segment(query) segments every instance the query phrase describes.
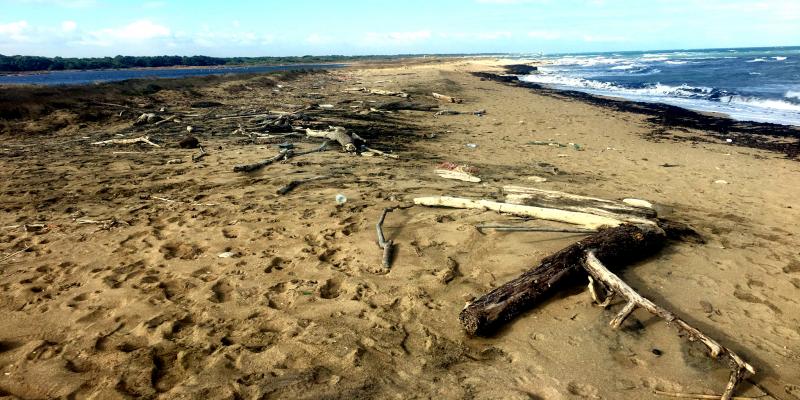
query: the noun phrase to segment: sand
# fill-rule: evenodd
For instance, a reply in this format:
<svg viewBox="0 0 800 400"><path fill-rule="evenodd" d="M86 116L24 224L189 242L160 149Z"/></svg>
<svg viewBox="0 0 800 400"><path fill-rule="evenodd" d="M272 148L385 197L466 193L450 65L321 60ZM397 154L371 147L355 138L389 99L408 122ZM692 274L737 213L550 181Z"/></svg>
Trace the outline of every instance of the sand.
<svg viewBox="0 0 800 400"><path fill-rule="evenodd" d="M652 258L626 269L621 276L647 297L671 309L750 361L759 373L741 386L740 395L800 399L800 225L800 164L781 153L743 147L712 138L703 142L704 130L655 126L647 117L473 77L468 72L498 70L497 59L365 64L325 74L275 78L279 88L255 77L230 77L170 84L165 90L108 97L111 89L88 89L57 111L5 119L0 150L0 316L0 397L29 399L216 398L657 399L654 390L720 394L727 379L727 366L709 359L701 345L688 343L671 327L639 310L618 332L607 325L622 303L603 309L593 305L584 285L563 291L488 338L465 337L457 317L465 302L517 276L543 257L582 238L577 234L477 232L475 223L521 223L493 212L415 207L390 213L383 229L398 247L390 271L383 270L374 225L383 208L406 203L420 194L500 199L502 185L516 184L614 199L633 197L654 201L663 217L693 225L707 243L674 243ZM402 159L354 156L335 151L310 154L248 174L233 173L233 165L258 161L278 153L276 145L254 144L232 133L239 119L222 128L188 117L180 124L130 128L142 108L225 115L258 110L290 110L311 102L335 104L330 119L356 130L378 149L397 153ZM404 91L429 104L432 90L465 99L442 107L467 112L486 109L483 117L468 114L434 117L432 112L414 111L361 115L344 100L375 101L401 100L341 90L359 86ZM445 180L432 173L444 161L475 166L482 183ZM146 131L165 147L89 145L121 131L131 137ZM198 150L174 146L190 123L209 154L198 164L189 160ZM282 197L276 190L295 178L334 174L334 178L305 183ZM216 109L189 109L197 99L224 103ZM533 145L534 140L580 144L566 147ZM89 102L91 97L134 107L121 108ZM317 143L297 141L298 149L312 149ZM674 136L652 137L656 129ZM337 193L348 199L337 206Z"/></svg>

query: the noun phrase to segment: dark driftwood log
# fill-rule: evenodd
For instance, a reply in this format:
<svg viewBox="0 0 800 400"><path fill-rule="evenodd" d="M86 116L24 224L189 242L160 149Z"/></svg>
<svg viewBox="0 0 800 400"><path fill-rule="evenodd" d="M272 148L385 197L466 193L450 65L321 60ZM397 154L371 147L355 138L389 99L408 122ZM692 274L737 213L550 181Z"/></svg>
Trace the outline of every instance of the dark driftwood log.
<svg viewBox="0 0 800 400"><path fill-rule="evenodd" d="M666 236L663 230L654 226L637 226L629 224L624 224L617 227L604 229L543 259L538 266L470 303L462 311L459 317L466 332L473 335L488 335L513 318L537 305L538 302L570 277L584 272L582 268L586 252L592 249L598 259L608 266L620 266L640 260L652 255L662 247L666 240Z"/></svg>

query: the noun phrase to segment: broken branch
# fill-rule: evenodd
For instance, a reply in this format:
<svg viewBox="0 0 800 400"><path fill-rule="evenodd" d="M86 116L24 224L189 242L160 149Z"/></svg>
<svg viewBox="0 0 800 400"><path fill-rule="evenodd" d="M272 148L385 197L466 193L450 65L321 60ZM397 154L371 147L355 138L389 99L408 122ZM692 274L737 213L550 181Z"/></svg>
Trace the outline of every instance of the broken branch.
<svg viewBox="0 0 800 400"><path fill-rule="evenodd" d="M383 267L388 269L391 265L391 261L393 242L392 240L386 240L382 229L383 224L387 214L393 211L394 207L384 208L384 209L376 225L377 234L378 242L379 246L384 250L383 253L382 263Z"/></svg>
<svg viewBox="0 0 800 400"><path fill-rule="evenodd" d="M621 312L612 320L611 325L615 328L619 327L635 308L642 308L663 319L669 324L673 323L681 330L687 333L692 341L697 340L703 343L709 350L712 358L717 359L721 356L727 356L730 361L730 366L732 370L730 379L720 400L730 400L738 383L743 379L746 373L755 374L755 369L738 355L679 318L674 314L642 296L616 275L606 268L602 262L597 258L597 251L589 249L586 254L583 266L586 271L616 294L624 298L628 302Z"/></svg>
<svg viewBox="0 0 800 400"><path fill-rule="evenodd" d="M278 161L284 161L297 156L318 152L326 151L329 142L325 141L319 148L311 150L299 152L296 152L292 149L283 149L275 156L265 160L252 164L238 165L234 166L234 172L251 172L260 169Z"/></svg>
<svg viewBox="0 0 800 400"><path fill-rule="evenodd" d="M147 144L151 146L157 147L161 147L161 146L149 140L149 136L142 136L142 137L126 139L113 139L102 141L94 142L90 144L94 145L98 145L119 144L131 144L142 143Z"/></svg>
<svg viewBox="0 0 800 400"><path fill-rule="evenodd" d="M344 127L338 126L331 126L328 131L322 131L310 129L306 129L306 133L307 137L322 138L338 142L345 151L350 152L356 152L356 147L351 136Z"/></svg>
<svg viewBox="0 0 800 400"><path fill-rule="evenodd" d="M432 95L436 99L452 103L462 103L463 101L464 100L458 98L441 94L433 92Z"/></svg>
<svg viewBox="0 0 800 400"><path fill-rule="evenodd" d="M329 178L331 176L325 175L319 176L302 179L294 180L290 182L276 191L277 194L281 195L285 195L296 187L301 184L323 179Z"/></svg>

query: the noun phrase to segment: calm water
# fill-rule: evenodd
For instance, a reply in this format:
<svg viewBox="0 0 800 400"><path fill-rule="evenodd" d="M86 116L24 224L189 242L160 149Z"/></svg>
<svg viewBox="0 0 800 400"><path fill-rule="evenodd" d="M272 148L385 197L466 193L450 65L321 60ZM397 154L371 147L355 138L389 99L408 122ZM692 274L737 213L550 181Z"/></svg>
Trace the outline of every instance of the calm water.
<svg viewBox="0 0 800 400"><path fill-rule="evenodd" d="M621 97L637 101L665 103L699 111L723 113L740 120L800 125L800 47L728 49L608 53L545 56L547 66L540 68L541 73L522 77L526 81L544 84L562 89L572 89L600 95Z"/></svg>
<svg viewBox="0 0 800 400"><path fill-rule="evenodd" d="M253 66L179 69L171 68L100 70L74 71L55 71L43 73L18 75L0 75L0 84L21 84L56 85L87 84L141 78L176 78L197 76L268 72L305 69L322 69L341 68L345 64L296 64L294 65L270 66Z"/></svg>

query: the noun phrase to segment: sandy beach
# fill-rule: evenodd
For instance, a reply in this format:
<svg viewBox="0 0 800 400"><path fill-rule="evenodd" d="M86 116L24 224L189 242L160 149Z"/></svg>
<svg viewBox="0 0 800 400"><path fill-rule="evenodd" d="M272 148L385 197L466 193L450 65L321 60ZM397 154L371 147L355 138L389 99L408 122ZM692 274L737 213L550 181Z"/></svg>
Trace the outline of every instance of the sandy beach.
<svg viewBox="0 0 800 400"><path fill-rule="evenodd" d="M734 123L714 116L687 116L628 103L500 82L474 72L501 74L510 61L488 58L424 59L365 63L326 72L234 76L128 82L70 88L4 88L0 94L0 316L0 398L144 399L329 399L665 399L656 392L720 394L728 379L728 365L710 359L704 346L688 341L663 321L639 309L616 331L607 324L625 304L618 300L606 309L594 305L584 282L562 290L487 338L465 335L457 317L467 302L514 278L549 255L583 238L583 234L478 230L476 224L562 225L516 218L491 211L412 207L388 213L383 230L396 246L391 268L383 268L374 225L384 208L409 205L415 197L441 195L503 201L502 186L519 185L609 199L637 198L652 201L660 217L692 226L706 242L672 242L653 257L621 270L620 275L643 295L669 309L747 359L758 371L739 386L738 396L800 400L800 205L800 132L795 128ZM255 130L268 114L303 112L293 125L319 129L340 125L359 135L373 148L400 158L348 154L334 146L246 173L232 171L235 165L253 163L279 154L279 143L288 140L298 152L318 148L321 143L301 136L278 141L260 139ZM479 183L442 179L433 171L444 162L473 167ZM193 163L200 149L178 147L190 125L208 155ZM91 145L98 141L146 136L157 145ZM321 176L281 195L275 192L292 180ZM354 87L406 93L408 98L350 90ZM430 97L433 92L459 97L463 103L446 103ZM163 122L133 124L144 113L154 113ZM411 111L390 102L427 106ZM441 110L459 111L457 115L434 115Z"/></svg>

